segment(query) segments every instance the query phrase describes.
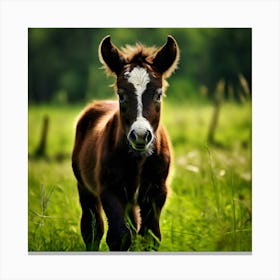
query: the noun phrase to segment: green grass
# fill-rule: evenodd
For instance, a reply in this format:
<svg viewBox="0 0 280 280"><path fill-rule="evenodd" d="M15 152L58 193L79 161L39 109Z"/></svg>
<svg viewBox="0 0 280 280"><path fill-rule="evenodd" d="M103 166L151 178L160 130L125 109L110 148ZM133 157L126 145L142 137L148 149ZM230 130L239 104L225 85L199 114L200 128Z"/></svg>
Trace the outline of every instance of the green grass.
<svg viewBox="0 0 280 280"><path fill-rule="evenodd" d="M247 102L242 104L230 103L223 104L215 137L219 145L215 146L207 145L206 141L208 129L213 109L210 104L179 104L170 102L168 98L164 100L163 121L168 130L173 146L174 159L171 174L171 184L168 200L162 212L161 221L162 240L159 251L178 252L197 251L201 252L224 251L251 251L252 247L251 214L251 187L251 103ZM74 122L83 106L29 106L29 130L28 149L29 153L28 180L29 185L28 190L28 241L29 251L84 251L85 247L82 240L79 227L81 213L75 179L71 169L71 162L70 157L74 139ZM50 125L48 141L47 159L38 159L31 157L39 142L42 119L46 113L50 119ZM143 241L139 236L133 244L133 250L140 251ZM103 236L101 247L101 251L109 251Z"/></svg>

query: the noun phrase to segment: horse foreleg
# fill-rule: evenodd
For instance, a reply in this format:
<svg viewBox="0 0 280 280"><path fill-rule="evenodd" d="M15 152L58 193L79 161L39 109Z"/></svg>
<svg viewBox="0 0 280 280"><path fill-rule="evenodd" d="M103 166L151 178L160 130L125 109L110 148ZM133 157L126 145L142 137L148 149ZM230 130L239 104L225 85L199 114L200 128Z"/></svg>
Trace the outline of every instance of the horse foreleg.
<svg viewBox="0 0 280 280"><path fill-rule="evenodd" d="M82 236L88 251L98 251L99 249L100 242L104 232L104 228L103 221L101 214L101 206L98 198L94 196L94 195L79 184L78 185L79 192L81 207L82 207L81 230Z"/></svg>
<svg viewBox="0 0 280 280"><path fill-rule="evenodd" d="M108 220L108 226L109 226L107 234L106 241L111 251L127 251L131 244L131 232L126 223L125 214L125 205L121 201L114 193L107 189L101 193L101 199L103 208Z"/></svg>
<svg viewBox="0 0 280 280"><path fill-rule="evenodd" d="M166 200L167 190L165 185L161 186L157 185L150 185L147 190L144 189L139 195L138 202L140 207L141 221L141 226L139 232L140 235L145 236L145 239L152 240L153 246L154 247L150 248L150 244L147 244L147 250L152 249L157 250L160 244L161 238L161 233L159 223L160 216L162 208Z"/></svg>

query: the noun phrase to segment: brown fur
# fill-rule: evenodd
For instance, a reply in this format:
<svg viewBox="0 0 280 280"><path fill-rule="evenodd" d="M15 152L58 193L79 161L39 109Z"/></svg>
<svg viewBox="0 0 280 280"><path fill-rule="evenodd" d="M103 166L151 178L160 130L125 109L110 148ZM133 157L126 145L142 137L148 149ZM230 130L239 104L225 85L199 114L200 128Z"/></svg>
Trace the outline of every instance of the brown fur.
<svg viewBox="0 0 280 280"><path fill-rule="evenodd" d="M120 112L118 103L113 101L97 101L87 106L81 114L77 122L75 143L72 158L72 167L78 183L78 187L83 213L81 223L82 236L88 250L98 250L104 229L101 209L103 208L108 219L109 227L106 240L110 250L129 250L133 234L139 233L144 236L149 236L149 229L157 239L153 239L153 244L155 249L161 237L159 222L160 213L166 199L167 191L166 181L168 177L171 157L169 140L166 132L160 122L160 111L153 109L153 103L149 99L149 94L147 93L143 102L147 112L145 116L152 124L155 135L155 141L153 145L153 152L149 154L134 151L128 144L125 118L134 116L129 107L125 112ZM146 52L150 54L150 49L146 49L141 45L136 45L137 55L141 52L141 56L135 60L135 51L126 49L127 53L124 68L138 65L145 66L151 78L156 74L158 82L154 81L154 86L160 87L164 74L160 73L151 74L155 70L150 62L146 64ZM125 83L120 73L116 73L121 69L118 64L111 66L117 78L116 88ZM109 69L109 67L102 57L107 55L102 52L100 47L101 62ZM131 98L130 104L133 104L133 94ZM119 63L114 56L114 63ZM173 64L169 67L176 68ZM131 222L127 225L127 219ZM123 55L119 51L118 55ZM176 56L175 61L179 61Z"/></svg>

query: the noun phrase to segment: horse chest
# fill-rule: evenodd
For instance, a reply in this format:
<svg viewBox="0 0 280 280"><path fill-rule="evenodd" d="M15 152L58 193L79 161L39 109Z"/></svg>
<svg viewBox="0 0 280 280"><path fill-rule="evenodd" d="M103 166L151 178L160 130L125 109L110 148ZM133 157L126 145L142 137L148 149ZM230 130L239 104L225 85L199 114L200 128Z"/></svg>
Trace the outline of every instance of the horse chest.
<svg viewBox="0 0 280 280"><path fill-rule="evenodd" d="M141 185L142 173L142 166L138 167L134 166L134 169L130 170L130 172L125 175L124 178L124 191L126 192L127 200L130 201L137 201L139 190Z"/></svg>
<svg viewBox="0 0 280 280"><path fill-rule="evenodd" d="M115 193L125 198L128 202L132 202L137 200L139 189L141 185L142 180L143 162L123 158L116 161L112 159L108 164L104 164L102 169L101 184L101 188L104 187L109 188Z"/></svg>

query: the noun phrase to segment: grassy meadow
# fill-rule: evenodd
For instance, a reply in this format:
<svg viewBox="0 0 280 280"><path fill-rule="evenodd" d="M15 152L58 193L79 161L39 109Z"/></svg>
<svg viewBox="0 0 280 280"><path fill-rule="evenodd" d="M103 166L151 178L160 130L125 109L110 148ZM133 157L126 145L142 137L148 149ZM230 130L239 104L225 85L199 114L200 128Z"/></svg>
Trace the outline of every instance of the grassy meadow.
<svg viewBox="0 0 280 280"><path fill-rule="evenodd" d="M236 251L252 251L252 215L251 146L251 103L247 101L242 103L226 102L222 105L215 135L216 145L208 145L206 140L210 122L213 112L213 105L207 102L197 103L177 103L165 97L162 118L172 140L174 156L169 197L162 213L161 221L162 240L159 251L170 252L191 252ZM71 154L74 138L74 125L76 118L83 106L30 105L28 119L28 149L29 153L28 170L28 247L29 251L84 251L85 247L82 240L79 227L81 213L75 179L71 167ZM47 140L47 158L37 158L33 156L39 142L42 126L42 120L45 115L49 115L49 132ZM141 252L141 241L139 237L133 244L133 250ZM101 245L101 251L108 251L104 235Z"/></svg>

